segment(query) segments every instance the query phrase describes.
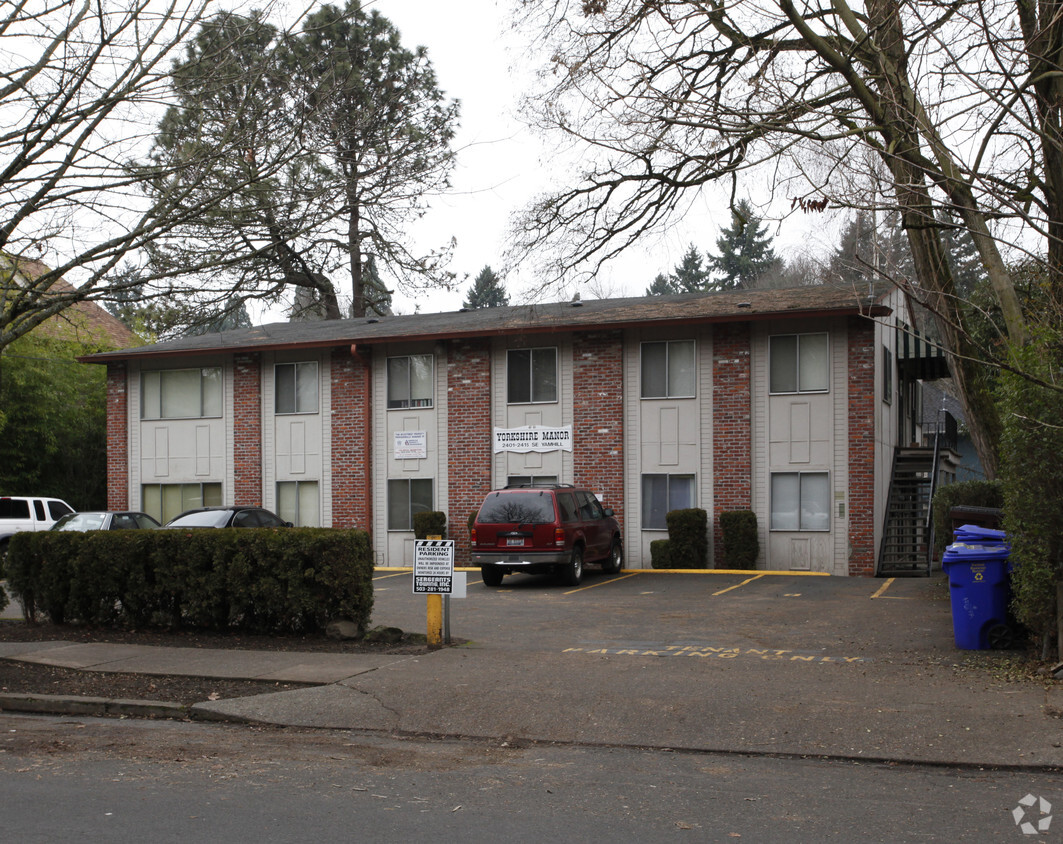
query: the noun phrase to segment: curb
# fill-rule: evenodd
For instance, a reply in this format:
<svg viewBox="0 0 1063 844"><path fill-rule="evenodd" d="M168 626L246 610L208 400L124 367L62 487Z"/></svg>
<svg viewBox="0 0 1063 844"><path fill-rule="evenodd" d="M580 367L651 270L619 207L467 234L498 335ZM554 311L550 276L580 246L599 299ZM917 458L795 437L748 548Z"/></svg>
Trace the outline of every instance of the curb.
<svg viewBox="0 0 1063 844"><path fill-rule="evenodd" d="M46 714L92 716L186 719L193 718L190 705L166 702L79 696L42 695L23 693L0 693L0 711Z"/></svg>

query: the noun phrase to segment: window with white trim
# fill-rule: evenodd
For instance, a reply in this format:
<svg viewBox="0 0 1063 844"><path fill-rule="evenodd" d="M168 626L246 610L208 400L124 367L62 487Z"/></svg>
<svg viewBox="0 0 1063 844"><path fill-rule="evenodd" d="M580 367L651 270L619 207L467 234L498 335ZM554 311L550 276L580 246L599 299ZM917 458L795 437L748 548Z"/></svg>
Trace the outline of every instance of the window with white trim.
<svg viewBox="0 0 1063 844"><path fill-rule="evenodd" d="M200 418L222 416L222 367L205 367L203 368L143 371L141 376L142 396L142 419Z"/></svg>
<svg viewBox="0 0 1063 844"><path fill-rule="evenodd" d="M506 486L534 486L554 484L558 484L557 475L552 475L537 476L533 475L514 475L507 477Z"/></svg>
<svg viewBox="0 0 1063 844"><path fill-rule="evenodd" d="M275 364L275 413L280 414L317 413L319 408L318 395L318 362Z"/></svg>
<svg viewBox="0 0 1063 844"><path fill-rule="evenodd" d="M770 489L770 529L784 531L826 531L830 529L830 508L831 504L829 474L825 472L779 472L771 474Z"/></svg>
<svg viewBox="0 0 1063 844"><path fill-rule="evenodd" d="M557 351L556 347L528 349L510 349L507 354L507 400L509 404L556 402L558 397Z"/></svg>
<svg viewBox="0 0 1063 844"><path fill-rule="evenodd" d="M648 530L667 530L666 514L673 510L690 508L694 506L695 496L695 476L691 474L642 474L642 528Z"/></svg>
<svg viewBox="0 0 1063 844"><path fill-rule="evenodd" d="M318 481L279 481L276 486L277 490L277 515L296 526L320 527L319 486Z"/></svg>
<svg viewBox="0 0 1063 844"><path fill-rule="evenodd" d="M695 396L695 343L692 339L675 341L645 342L641 344L641 398L687 398Z"/></svg>
<svg viewBox="0 0 1063 844"><path fill-rule="evenodd" d="M433 479L388 479L388 501L387 505L388 531L413 531L413 517L415 513L432 511L433 507Z"/></svg>
<svg viewBox="0 0 1063 844"><path fill-rule="evenodd" d="M776 393L828 392L829 388L829 344L828 333L774 335L769 338L769 392Z"/></svg>
<svg viewBox="0 0 1063 844"><path fill-rule="evenodd" d="M388 409L411 408L432 408L434 394L433 383L434 359L432 355L410 355L406 356L391 357L387 358L387 405Z"/></svg>
<svg viewBox="0 0 1063 844"><path fill-rule="evenodd" d="M164 524L186 510L209 506L219 506L223 505L222 492L222 485L219 481L205 483L161 484L142 484L142 510Z"/></svg>

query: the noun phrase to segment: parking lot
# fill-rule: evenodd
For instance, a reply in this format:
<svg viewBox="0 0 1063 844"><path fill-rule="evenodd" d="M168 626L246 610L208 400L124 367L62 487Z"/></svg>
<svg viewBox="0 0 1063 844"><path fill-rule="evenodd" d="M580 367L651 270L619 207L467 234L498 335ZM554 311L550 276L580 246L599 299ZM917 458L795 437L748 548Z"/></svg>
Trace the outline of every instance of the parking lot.
<svg viewBox="0 0 1063 844"><path fill-rule="evenodd" d="M498 647L566 653L593 653L635 658L664 657L795 662L857 662L920 654L933 658L955 653L947 588L943 577L888 580L761 572L689 572L627 571L612 577L590 570L580 587L565 587L544 576L512 575L498 588L484 587L476 569L467 570L467 597L450 599L450 628L453 638ZM425 595L413 595L409 569L378 569L373 579L376 597L373 622L420 632L426 628Z"/></svg>

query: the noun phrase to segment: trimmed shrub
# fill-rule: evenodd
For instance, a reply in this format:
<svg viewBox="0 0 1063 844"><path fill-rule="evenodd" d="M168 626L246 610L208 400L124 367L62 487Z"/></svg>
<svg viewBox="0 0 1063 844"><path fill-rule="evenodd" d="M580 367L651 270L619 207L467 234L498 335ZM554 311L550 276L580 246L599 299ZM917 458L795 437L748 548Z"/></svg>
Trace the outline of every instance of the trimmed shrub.
<svg viewBox="0 0 1063 844"><path fill-rule="evenodd" d="M1002 508L1004 504L1003 484L999 481L973 480L949 484L941 487L936 491L932 504L932 516L935 529L934 542L935 556L939 559L946 547L953 542L953 532L950 511L953 507L962 506L990 508Z"/></svg>
<svg viewBox="0 0 1063 844"><path fill-rule="evenodd" d="M723 555L722 565L718 563L717 568L744 570L756 569L756 561L759 554L759 541L756 514L749 510L722 511L719 518L722 537Z"/></svg>
<svg viewBox="0 0 1063 844"><path fill-rule="evenodd" d="M663 539L658 540L654 540L650 542L651 565L652 569L667 569L672 568L671 563L671 545L669 540Z"/></svg>
<svg viewBox="0 0 1063 844"><path fill-rule="evenodd" d="M413 526L416 539L424 540L431 536L436 536L446 539L446 525L447 519L446 514L440 511L425 511L413 514Z"/></svg>
<svg viewBox="0 0 1063 844"><path fill-rule="evenodd" d="M708 515L704 509L696 508L669 511L666 515L670 548L671 568L703 569L708 567Z"/></svg>
<svg viewBox="0 0 1063 844"><path fill-rule="evenodd" d="M9 588L21 599L29 619L43 611L54 623L81 623L98 627L192 629L278 634L323 632L329 620L348 619L365 631L372 611L372 555L368 535L365 531L312 528L297 528L280 530L256 529L65 532L24 533L14 536L7 566Z"/></svg>

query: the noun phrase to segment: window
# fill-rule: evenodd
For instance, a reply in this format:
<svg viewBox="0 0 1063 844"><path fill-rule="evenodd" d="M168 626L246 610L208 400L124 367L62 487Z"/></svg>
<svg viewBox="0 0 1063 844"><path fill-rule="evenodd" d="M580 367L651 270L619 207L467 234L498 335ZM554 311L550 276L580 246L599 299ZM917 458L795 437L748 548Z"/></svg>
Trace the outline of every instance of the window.
<svg viewBox="0 0 1063 844"><path fill-rule="evenodd" d="M48 501L47 506L48 512L51 519L56 520L74 511L63 503L58 501Z"/></svg>
<svg viewBox="0 0 1063 844"><path fill-rule="evenodd" d="M277 364L275 368L275 410L276 414L316 413L318 409L318 362L299 363Z"/></svg>
<svg viewBox="0 0 1063 844"><path fill-rule="evenodd" d="M795 473L772 473L771 478L771 503L770 526L771 530L806 531L826 531L830 529L830 488L828 472L808 473Z"/></svg>
<svg viewBox="0 0 1063 844"><path fill-rule="evenodd" d="M531 349L509 350L507 357L507 399L509 404L556 402L557 398L557 349L552 347Z"/></svg>
<svg viewBox="0 0 1063 844"><path fill-rule="evenodd" d="M520 476L508 476L506 486L529 486L557 484L557 475L543 476Z"/></svg>
<svg viewBox="0 0 1063 844"><path fill-rule="evenodd" d="M642 528L649 530L667 530L666 514L672 510L694 507L694 475L644 474L642 478Z"/></svg>
<svg viewBox="0 0 1063 844"><path fill-rule="evenodd" d="M317 481L288 481L277 483L277 512L280 517L298 527L306 526L313 527L320 526L319 505L319 486Z"/></svg>
<svg viewBox="0 0 1063 844"><path fill-rule="evenodd" d="M190 483L186 484L151 484L142 486L142 494L143 510L163 523L168 521L186 510L207 506L219 506L223 504L221 483Z"/></svg>
<svg viewBox="0 0 1063 844"><path fill-rule="evenodd" d="M893 395L893 374L892 353L891 349L883 346L883 402L887 404L891 404Z"/></svg>
<svg viewBox="0 0 1063 844"><path fill-rule="evenodd" d="M220 417L222 413L222 370L220 366L195 369L147 371L142 374L142 419L152 419Z"/></svg>
<svg viewBox="0 0 1063 844"><path fill-rule="evenodd" d="M695 344L693 340L653 342L643 343L641 347L641 398L664 398L693 397L695 393Z"/></svg>
<svg viewBox="0 0 1063 844"><path fill-rule="evenodd" d="M429 355L413 355L402 357L392 357L387 359L387 405L388 409L401 408L429 408L433 406L433 357Z"/></svg>
<svg viewBox="0 0 1063 844"><path fill-rule="evenodd" d="M433 507L433 479L390 479L388 483L388 530L405 531L413 530L413 517L415 513L432 511Z"/></svg>
<svg viewBox="0 0 1063 844"><path fill-rule="evenodd" d="M826 392L829 388L829 346L827 333L795 335L777 335L770 337L769 344L769 389L771 393Z"/></svg>

